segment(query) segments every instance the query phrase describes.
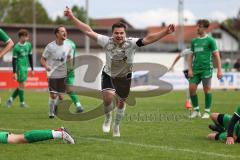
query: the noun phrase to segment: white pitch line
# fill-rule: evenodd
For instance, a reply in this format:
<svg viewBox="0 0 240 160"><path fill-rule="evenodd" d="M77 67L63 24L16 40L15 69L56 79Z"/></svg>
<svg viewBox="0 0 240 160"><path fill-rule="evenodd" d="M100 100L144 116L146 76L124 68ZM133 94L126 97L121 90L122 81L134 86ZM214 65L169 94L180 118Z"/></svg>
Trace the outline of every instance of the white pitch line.
<svg viewBox="0 0 240 160"><path fill-rule="evenodd" d="M85 137L80 137L78 138L89 140L104 142L109 142L121 144L130 145L145 148L150 148L162 150L171 151L175 151L186 152L190 153L206 155L216 157L228 158L235 159L239 159L240 157L240 156L235 156L229 155L218 153L213 152L209 152L194 150L183 148L177 148L166 146L152 145L148 144L144 144L129 142L121 141L117 140L105 139L101 138Z"/></svg>
<svg viewBox="0 0 240 160"><path fill-rule="evenodd" d="M101 138L87 137L77 137L79 138L87 140L96 141L105 142L109 142L121 144L130 145L145 148L150 148L162 150L171 151L178 151L192 153L206 155L210 156L219 157L235 159L239 159L240 157L240 156L235 156L229 155L218 153L213 152L209 152L194 150L183 148L177 148L166 146L152 145L148 144L144 144L129 142L121 141L117 140L105 139ZM0 130L9 131L25 131L25 129L20 129L4 128L0 128Z"/></svg>
<svg viewBox="0 0 240 160"><path fill-rule="evenodd" d="M5 128L0 128L1 132L2 130L5 131L26 131L23 129L19 129Z"/></svg>

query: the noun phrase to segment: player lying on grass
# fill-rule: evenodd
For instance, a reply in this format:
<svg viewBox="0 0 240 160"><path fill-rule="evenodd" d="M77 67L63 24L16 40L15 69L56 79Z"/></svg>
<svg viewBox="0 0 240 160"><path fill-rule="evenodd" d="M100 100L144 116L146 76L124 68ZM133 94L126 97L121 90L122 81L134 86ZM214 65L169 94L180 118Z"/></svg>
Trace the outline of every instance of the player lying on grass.
<svg viewBox="0 0 240 160"><path fill-rule="evenodd" d="M236 142L240 143L240 122L239 124L240 116L240 106L238 106L236 112L235 111L232 117L232 115L216 113L212 113L210 117L214 123L215 124L209 125L209 127L210 129L216 132L212 133L211 133L206 136L210 139L221 140L226 141L226 144L233 144Z"/></svg>
<svg viewBox="0 0 240 160"><path fill-rule="evenodd" d="M73 138L67 130L63 127L60 128L56 130L36 130L28 131L22 134L15 134L7 132L0 132L0 143L7 144L18 144L27 143L31 143L48 140L53 139L63 139L64 142L70 144L75 144L75 142Z"/></svg>

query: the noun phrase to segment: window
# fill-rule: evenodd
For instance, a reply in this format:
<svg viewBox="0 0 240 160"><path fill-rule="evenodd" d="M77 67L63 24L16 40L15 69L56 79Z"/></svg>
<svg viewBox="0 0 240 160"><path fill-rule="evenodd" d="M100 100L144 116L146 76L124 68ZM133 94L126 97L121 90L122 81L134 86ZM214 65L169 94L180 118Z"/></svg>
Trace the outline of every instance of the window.
<svg viewBox="0 0 240 160"><path fill-rule="evenodd" d="M220 33L212 33L212 37L216 38L217 39L221 39L222 38L222 34Z"/></svg>

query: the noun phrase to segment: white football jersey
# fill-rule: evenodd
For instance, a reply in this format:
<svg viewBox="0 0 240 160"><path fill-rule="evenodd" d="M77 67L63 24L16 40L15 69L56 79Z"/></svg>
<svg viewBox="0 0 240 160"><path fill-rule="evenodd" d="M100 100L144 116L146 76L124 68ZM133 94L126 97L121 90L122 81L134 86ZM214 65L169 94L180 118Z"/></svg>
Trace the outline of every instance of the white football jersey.
<svg viewBox="0 0 240 160"><path fill-rule="evenodd" d="M97 39L97 43L104 48L104 49L106 56L106 63L103 70L105 73L112 77L121 77L125 76L129 73L132 72L133 62L134 55L137 48L138 47L136 43L139 39L140 38L130 38L132 37L126 38L126 39L124 43L121 47L119 47L113 42L113 38L99 34L98 33Z"/></svg>
<svg viewBox="0 0 240 160"><path fill-rule="evenodd" d="M51 78L62 78L66 77L67 73L67 67L66 63L67 59L68 56L72 56L72 48L70 44L64 41L63 45L60 45L56 44L56 41L53 41L47 45L44 50L43 55L43 56L46 60L47 65L52 69L50 70L52 71L48 72L48 77Z"/></svg>
<svg viewBox="0 0 240 160"><path fill-rule="evenodd" d="M187 57L188 55L194 53L190 50L192 49L185 49L180 53L180 57L183 57L184 59L184 70L188 69L188 65L187 60L188 62Z"/></svg>

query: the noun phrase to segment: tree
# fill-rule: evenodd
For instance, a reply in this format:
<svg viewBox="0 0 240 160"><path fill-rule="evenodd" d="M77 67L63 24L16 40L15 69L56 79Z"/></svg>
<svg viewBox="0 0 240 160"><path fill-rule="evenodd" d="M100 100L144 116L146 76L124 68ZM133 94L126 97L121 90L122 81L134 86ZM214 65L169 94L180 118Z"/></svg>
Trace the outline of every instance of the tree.
<svg viewBox="0 0 240 160"><path fill-rule="evenodd" d="M86 22L86 12L84 8L82 7L80 7L76 5L75 5L71 8L74 15L83 22ZM54 23L56 24L60 24L69 25L69 23L64 15L60 16L57 16L57 17Z"/></svg>
<svg viewBox="0 0 240 160"><path fill-rule="evenodd" d="M2 17L1 22L6 23L24 23L22 24L28 23L32 23L33 19L33 15L32 0L1 0L0 2L1 10L5 11L2 14L1 12L3 19ZM40 2L36 0L35 6L36 10L36 23L39 24L47 24L52 23L52 21L49 17L45 9Z"/></svg>
<svg viewBox="0 0 240 160"><path fill-rule="evenodd" d="M229 31L235 35L240 39L240 10L239 10L237 15L236 18L229 18L224 21L223 24Z"/></svg>

